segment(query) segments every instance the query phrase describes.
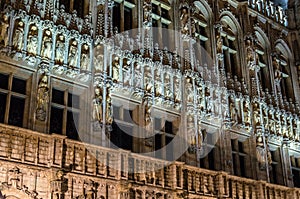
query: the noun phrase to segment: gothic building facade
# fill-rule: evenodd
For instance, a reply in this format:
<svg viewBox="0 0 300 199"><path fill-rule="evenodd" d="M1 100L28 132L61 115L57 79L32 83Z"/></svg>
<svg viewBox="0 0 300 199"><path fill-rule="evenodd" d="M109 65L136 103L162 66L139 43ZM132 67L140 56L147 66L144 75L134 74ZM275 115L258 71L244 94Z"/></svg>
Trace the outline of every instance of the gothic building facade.
<svg viewBox="0 0 300 199"><path fill-rule="evenodd" d="M102 199L176 199L180 198L285 199L300 199L300 48L300 14L298 1L278 2L267 0L224 0L220 1L208 0L99 0L95 1L81 0L1 0L0 33L0 198L66 199L71 198Z"/></svg>

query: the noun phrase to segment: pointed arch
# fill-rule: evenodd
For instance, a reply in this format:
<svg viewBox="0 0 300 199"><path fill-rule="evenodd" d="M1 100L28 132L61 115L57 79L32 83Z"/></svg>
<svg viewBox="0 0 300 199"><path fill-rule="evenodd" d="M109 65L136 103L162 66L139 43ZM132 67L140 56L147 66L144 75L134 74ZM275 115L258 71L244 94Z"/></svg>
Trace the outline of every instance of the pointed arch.
<svg viewBox="0 0 300 199"><path fill-rule="evenodd" d="M276 52L276 57L273 57L274 61L276 61L278 66L277 73L278 74L282 74L280 80L277 90L277 92L280 92L282 96L287 98L287 99L291 98L293 100L298 100L300 99L296 99L298 95L297 93L299 92L299 86L294 82L297 82L297 71L295 67L294 66L294 60L293 55L288 44L282 39L278 39L274 44L275 54ZM274 75L275 77L276 73L276 71L275 70Z"/></svg>
<svg viewBox="0 0 300 199"><path fill-rule="evenodd" d="M272 61L270 56L271 52L271 44L268 37L267 36L261 28L256 26L254 29L255 36L257 40L256 46L257 62L260 67L260 69L258 75L259 78L263 88L268 90L270 92L274 89L274 85L271 83L274 82L273 76L270 74L273 74L273 69L271 65Z"/></svg>
<svg viewBox="0 0 300 199"><path fill-rule="evenodd" d="M239 44L243 43L243 33L240 25L234 15L228 11L223 11L220 15L220 21L222 25L223 29L222 28L221 34L223 42L223 47L224 67L227 74L231 74L233 76L237 76L239 80L243 77L246 71L245 64L242 64L245 62L244 53L244 48Z"/></svg>
<svg viewBox="0 0 300 199"><path fill-rule="evenodd" d="M232 13L228 11L223 11L220 15L220 21L224 23L225 23L230 26L231 29L234 30L235 33L239 35L242 35L242 29L238 21Z"/></svg>
<svg viewBox="0 0 300 199"><path fill-rule="evenodd" d="M196 54L196 57L201 65L209 65L213 52L212 45L214 41L213 40L213 22L212 24L213 13L210 7L206 1L204 0L200 0L194 2L195 11L193 15L195 21L196 35L195 33L197 43L194 46Z"/></svg>

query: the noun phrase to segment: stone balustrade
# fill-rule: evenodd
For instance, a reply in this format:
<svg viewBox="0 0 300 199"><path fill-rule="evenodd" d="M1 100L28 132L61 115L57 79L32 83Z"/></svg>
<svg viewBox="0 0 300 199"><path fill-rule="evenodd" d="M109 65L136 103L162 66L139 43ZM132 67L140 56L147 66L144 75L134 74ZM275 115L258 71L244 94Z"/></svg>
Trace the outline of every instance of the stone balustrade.
<svg viewBox="0 0 300 199"><path fill-rule="evenodd" d="M71 175L83 175L87 178L99 179L104 178L111 181L131 183L130 187L142 188L146 190L148 186L170 190L175 193L174 198L194 198L200 195L212 198L242 198L249 199L278 198L286 199L300 197L300 189L286 187L267 183L263 181L259 181L228 175L227 173L208 170L187 165L181 162L168 162L161 160L143 156L122 150L118 150L87 144L80 142L71 140L59 135L48 135L39 133L29 130L0 124L0 160L4 160L21 167L27 165L31 167L63 170Z"/></svg>

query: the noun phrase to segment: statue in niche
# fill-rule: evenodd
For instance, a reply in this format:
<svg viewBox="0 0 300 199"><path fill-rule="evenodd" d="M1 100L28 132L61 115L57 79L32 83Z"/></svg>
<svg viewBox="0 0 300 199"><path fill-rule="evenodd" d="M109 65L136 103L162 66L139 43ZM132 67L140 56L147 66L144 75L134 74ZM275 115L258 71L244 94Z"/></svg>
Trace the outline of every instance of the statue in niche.
<svg viewBox="0 0 300 199"><path fill-rule="evenodd" d="M205 87L205 101L207 113L209 115L211 115L212 109L211 100L212 102L210 93L211 92L209 87Z"/></svg>
<svg viewBox="0 0 300 199"><path fill-rule="evenodd" d="M259 106L258 102L254 102L253 105L253 119L255 127L259 127L261 125L260 110L260 104Z"/></svg>
<svg viewBox="0 0 300 199"><path fill-rule="evenodd" d="M270 110L269 113L269 117L268 115L269 118L268 119L269 121L268 126L269 124L268 128L270 132L271 135L275 135L276 129L275 124L275 120L274 122L273 116Z"/></svg>
<svg viewBox="0 0 300 199"><path fill-rule="evenodd" d="M165 94L164 95L166 100L172 100L173 96L173 92L171 90L171 84L170 83L166 84L165 82L165 90L164 88Z"/></svg>
<svg viewBox="0 0 300 199"><path fill-rule="evenodd" d="M42 47L41 56L48 59L51 59L52 49L52 38L50 30L46 30L45 33L42 44Z"/></svg>
<svg viewBox="0 0 300 199"><path fill-rule="evenodd" d="M102 54L98 54L95 59L95 63L94 61L95 65L95 70L96 72L103 71L104 59L103 55Z"/></svg>
<svg viewBox="0 0 300 199"><path fill-rule="evenodd" d="M269 108L265 107L262 109L263 115L263 119L265 130L270 131L269 126L269 120L268 113L268 109Z"/></svg>
<svg viewBox="0 0 300 199"><path fill-rule="evenodd" d="M280 64L278 59L277 61L277 59L274 55L272 63L273 64L274 72L275 84L280 87L280 82L282 78L286 78L289 77L289 76L281 71L281 69Z"/></svg>
<svg viewBox="0 0 300 199"><path fill-rule="evenodd" d="M188 115L187 118L187 131L188 139L189 139L188 141L191 146L195 146L196 145L196 141L195 128L194 119L192 115Z"/></svg>
<svg viewBox="0 0 300 199"><path fill-rule="evenodd" d="M145 66L144 74L145 78L144 77L145 81L144 79L145 83L145 90L146 92L151 93L153 92L153 88L152 77L151 70L149 66Z"/></svg>
<svg viewBox="0 0 300 199"><path fill-rule="evenodd" d="M257 143L256 149L256 153L257 159L261 169L264 169L265 168L266 160L266 152L264 148L263 139L262 135L260 134L258 134L256 138L256 145Z"/></svg>
<svg viewBox="0 0 300 199"><path fill-rule="evenodd" d="M80 62L81 62L80 64L81 70L86 71L90 70L89 69L90 60L89 47L87 44L84 44L82 47L81 59Z"/></svg>
<svg viewBox="0 0 300 199"><path fill-rule="evenodd" d="M188 35L189 31L189 18L188 9L187 7L183 7L181 10L180 22L181 26L181 33L185 35Z"/></svg>
<svg viewBox="0 0 300 199"><path fill-rule="evenodd" d="M171 88L170 75L167 73L166 72L164 79L165 79L164 84L164 96L166 100L171 100L172 98L173 92L172 94Z"/></svg>
<svg viewBox="0 0 300 199"><path fill-rule="evenodd" d="M112 109L113 111L112 106L111 97L109 93L109 91L107 92L106 101L106 124L108 125L112 125L113 119L113 114Z"/></svg>
<svg viewBox="0 0 300 199"><path fill-rule="evenodd" d="M148 98L146 96L143 100L144 110L144 115L145 129L148 131L152 130L151 129L151 125L150 125L152 122L151 114L151 110L152 106Z"/></svg>
<svg viewBox="0 0 300 199"><path fill-rule="evenodd" d="M141 77L141 68L140 64L136 63L135 62L134 69L135 69L134 72L134 85L136 88L140 88L141 86L141 80L142 82Z"/></svg>
<svg viewBox="0 0 300 199"><path fill-rule="evenodd" d="M40 121L44 121L46 120L48 104L49 102L49 91L48 78L46 74L43 74L40 80L38 85L37 96L37 102L36 115L36 119Z"/></svg>
<svg viewBox="0 0 300 199"><path fill-rule="evenodd" d="M132 72L131 74L132 71L130 66L128 69L123 69L123 82L124 86L129 86L130 85L130 81L132 76Z"/></svg>
<svg viewBox="0 0 300 199"><path fill-rule="evenodd" d="M103 102L102 104L103 99L102 88L100 87L96 87L95 90L95 98L93 100L93 120L96 121L103 122L102 116L103 114L102 108L103 106Z"/></svg>
<svg viewBox="0 0 300 199"><path fill-rule="evenodd" d="M112 66L112 79L114 83L119 82L119 72L120 64L120 60L118 56L116 56L113 61Z"/></svg>
<svg viewBox="0 0 300 199"><path fill-rule="evenodd" d="M175 78L174 81L174 99L175 103L180 103L181 101L181 94L180 81L179 83L180 79L179 78Z"/></svg>
<svg viewBox="0 0 300 199"><path fill-rule="evenodd" d="M253 45L250 39L247 39L246 42L246 57L247 67L251 70L255 70L256 53L253 47Z"/></svg>
<svg viewBox="0 0 300 199"><path fill-rule="evenodd" d="M216 49L218 54L222 54L223 52L222 48L223 46L223 40L220 34L217 35Z"/></svg>
<svg viewBox="0 0 300 199"><path fill-rule="evenodd" d="M237 122L238 120L237 115L237 111L235 103L235 100L233 96L232 95L229 99L229 103L230 117L233 122Z"/></svg>
<svg viewBox="0 0 300 199"><path fill-rule="evenodd" d="M194 99L194 93L193 89L192 80L191 78L187 78L186 81L186 94L187 98L186 98L188 103L193 103Z"/></svg>
<svg viewBox="0 0 300 199"><path fill-rule="evenodd" d="M249 101L244 101L243 104L243 123L245 127L245 128L249 130L251 126L251 116L250 105Z"/></svg>
<svg viewBox="0 0 300 199"><path fill-rule="evenodd" d="M65 38L61 33L58 37L56 44L55 59L58 64L62 64L64 63L65 47Z"/></svg>
<svg viewBox="0 0 300 199"><path fill-rule="evenodd" d="M14 33L13 40L13 46L17 51L21 51L23 47L23 43L24 29L24 25L23 21L19 21L16 29Z"/></svg>
<svg viewBox="0 0 300 199"><path fill-rule="evenodd" d="M197 100L198 106L201 112L204 111L205 102L203 94L203 88L201 84L201 82L198 82L196 89L197 89Z"/></svg>
<svg viewBox="0 0 300 199"><path fill-rule="evenodd" d="M70 45L69 52L69 56L68 54L69 59L68 62L69 66L73 67L77 67L77 41L75 40L73 40Z"/></svg>
<svg viewBox="0 0 300 199"><path fill-rule="evenodd" d="M34 25L30 27L29 33L27 47L27 49L28 53L32 55L36 55L37 51L38 43L37 31L37 27Z"/></svg>
<svg viewBox="0 0 300 199"><path fill-rule="evenodd" d="M159 97L162 96L162 88L161 75L159 70L155 70L155 97Z"/></svg>
<svg viewBox="0 0 300 199"><path fill-rule="evenodd" d="M203 133L204 129L201 128L201 120L198 120L198 124L197 135L197 145L199 150L202 146L203 142Z"/></svg>
<svg viewBox="0 0 300 199"><path fill-rule="evenodd" d="M9 38L8 32L9 28L9 16L5 14L3 16L3 20L1 22L0 26L1 30L0 39L0 43L1 45L2 41L5 48L8 44Z"/></svg>
<svg viewBox="0 0 300 199"><path fill-rule="evenodd" d="M275 131L278 136L282 135L281 126L280 118L280 114L281 113L277 112L275 114Z"/></svg>
<svg viewBox="0 0 300 199"><path fill-rule="evenodd" d="M104 50L102 45L101 44L97 44L94 49L94 54L93 58L94 64L94 68L96 72L103 71L104 60L103 53L104 55Z"/></svg>

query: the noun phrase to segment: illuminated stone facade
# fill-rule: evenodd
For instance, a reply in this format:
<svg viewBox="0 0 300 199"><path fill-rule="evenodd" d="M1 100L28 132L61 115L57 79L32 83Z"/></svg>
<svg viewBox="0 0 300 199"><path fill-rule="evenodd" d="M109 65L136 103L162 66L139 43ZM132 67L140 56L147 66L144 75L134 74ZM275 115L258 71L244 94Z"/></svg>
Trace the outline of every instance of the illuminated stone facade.
<svg viewBox="0 0 300 199"><path fill-rule="evenodd" d="M299 22L296 2L288 2L286 10L269 1L209 1L122 0L110 1L65 0L1 1L0 111L0 198L50 198L56 199L79 198L95 199L176 198L241 198L250 199L300 198L300 105L300 89Z"/></svg>

